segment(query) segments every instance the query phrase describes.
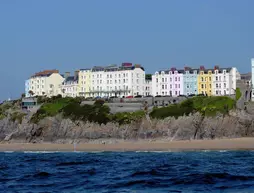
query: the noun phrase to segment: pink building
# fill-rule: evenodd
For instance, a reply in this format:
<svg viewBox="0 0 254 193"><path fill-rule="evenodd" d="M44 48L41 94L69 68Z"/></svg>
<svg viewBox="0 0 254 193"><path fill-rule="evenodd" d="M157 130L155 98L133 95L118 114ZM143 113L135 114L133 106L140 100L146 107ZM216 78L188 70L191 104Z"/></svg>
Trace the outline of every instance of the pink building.
<svg viewBox="0 0 254 193"><path fill-rule="evenodd" d="M184 71L182 70L178 70L175 68L171 68L169 71L169 95L174 96L184 95L183 94L184 87L183 84L183 75Z"/></svg>

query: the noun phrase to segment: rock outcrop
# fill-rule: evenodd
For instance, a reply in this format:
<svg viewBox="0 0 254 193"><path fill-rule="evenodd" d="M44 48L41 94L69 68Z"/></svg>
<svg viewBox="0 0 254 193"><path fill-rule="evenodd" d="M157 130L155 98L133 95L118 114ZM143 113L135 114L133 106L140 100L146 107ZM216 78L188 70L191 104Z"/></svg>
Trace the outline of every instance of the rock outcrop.
<svg viewBox="0 0 254 193"><path fill-rule="evenodd" d="M19 142L26 143L71 143L86 142L94 140L112 139L128 139L132 140L143 139L156 139L179 140L202 139L229 138L252 136L254 136L254 131L253 116L243 111L232 111L228 116L219 115L216 117L203 117L199 112L192 115L179 117L180 118L169 117L163 120L148 120L145 118L137 122L126 125L120 125L113 123L109 123L105 125L99 125L95 123L85 123L80 121L74 122L69 119L64 119L59 115L55 117L49 117L42 120L37 124L29 123L29 117L24 118L21 124L17 122L12 122L9 117L0 120L0 141L3 143Z"/></svg>

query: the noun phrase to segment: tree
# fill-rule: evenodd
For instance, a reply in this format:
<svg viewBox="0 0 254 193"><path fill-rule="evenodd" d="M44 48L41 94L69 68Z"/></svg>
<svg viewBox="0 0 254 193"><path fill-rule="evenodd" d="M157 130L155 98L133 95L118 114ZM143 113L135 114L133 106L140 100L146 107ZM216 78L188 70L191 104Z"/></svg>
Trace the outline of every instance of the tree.
<svg viewBox="0 0 254 193"><path fill-rule="evenodd" d="M32 96L34 95L34 92L31 90L29 90L29 95Z"/></svg>
<svg viewBox="0 0 254 193"><path fill-rule="evenodd" d="M22 93L21 96L21 98L25 98L25 93Z"/></svg>

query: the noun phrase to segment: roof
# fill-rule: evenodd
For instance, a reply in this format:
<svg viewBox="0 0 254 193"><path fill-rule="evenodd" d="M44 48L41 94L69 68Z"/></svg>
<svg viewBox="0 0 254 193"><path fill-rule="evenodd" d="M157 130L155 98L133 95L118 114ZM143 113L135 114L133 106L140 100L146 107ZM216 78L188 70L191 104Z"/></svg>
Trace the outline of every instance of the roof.
<svg viewBox="0 0 254 193"><path fill-rule="evenodd" d="M38 77L45 76L49 76L54 73L59 73L59 71L57 70L46 70L36 73L30 77Z"/></svg>
<svg viewBox="0 0 254 193"><path fill-rule="evenodd" d="M174 73L174 71L177 71L178 73L185 74L186 71L189 71L190 74L193 74L195 70L196 72L197 70L197 74L198 73L203 70L199 69L194 69L187 67L186 68L188 69L184 70L186 69L181 69L179 70L175 68L174 69L166 70L162 70L157 72L160 74L163 72L166 74L169 74L170 71ZM222 74L223 70L226 70L226 72L231 72L229 71L233 68L232 67L228 67L226 68L218 68L220 74L221 72ZM210 71L214 72L216 70L214 69L204 69L204 73L208 73L208 71Z"/></svg>
<svg viewBox="0 0 254 193"><path fill-rule="evenodd" d="M70 76L68 77L63 81L67 83L68 82L74 82L78 81L78 77Z"/></svg>

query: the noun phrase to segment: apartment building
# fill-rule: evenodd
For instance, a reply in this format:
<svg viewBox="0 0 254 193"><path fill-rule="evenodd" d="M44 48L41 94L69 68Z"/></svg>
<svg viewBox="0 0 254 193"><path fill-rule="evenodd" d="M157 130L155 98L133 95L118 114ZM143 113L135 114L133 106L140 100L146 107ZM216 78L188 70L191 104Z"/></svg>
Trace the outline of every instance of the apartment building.
<svg viewBox="0 0 254 193"><path fill-rule="evenodd" d="M70 76L70 72L66 72L64 77L65 79L62 84L62 94L63 92L62 96L65 97L75 97L79 96L79 71L75 71L74 74L74 76Z"/></svg>
<svg viewBox="0 0 254 193"><path fill-rule="evenodd" d="M236 82L239 78L239 73L236 68L232 67L233 68L220 68L216 65L214 69L206 69L203 65L198 69L193 69L189 67L185 67L184 70L177 70L176 68L172 68L168 70L156 72L152 77L152 92L154 96L158 95L167 96L165 95L173 96L197 94L204 94L208 96L214 95L215 96L230 95L235 94ZM253 71L254 69L254 63L253 65Z"/></svg>
<svg viewBox="0 0 254 193"><path fill-rule="evenodd" d="M86 97L92 97L90 96L91 94L91 73L92 73L91 69L81 69L79 70L78 81L78 92L79 96Z"/></svg>
<svg viewBox="0 0 254 193"><path fill-rule="evenodd" d="M254 58L252 58L251 61L251 65L252 69L251 76L252 77L251 80L251 85L250 83L252 90L252 95L251 100L254 101Z"/></svg>
<svg viewBox="0 0 254 193"><path fill-rule="evenodd" d="M64 76L60 75L58 70L44 70L33 75L26 81L25 86L26 97L35 96L46 96L50 97L55 96L59 94L62 94L62 84L64 80Z"/></svg>
<svg viewBox="0 0 254 193"><path fill-rule="evenodd" d="M213 95L212 94L212 88L213 90L212 83L212 69L205 69L205 67L204 66L200 66L199 74L198 75L198 80L197 78L198 82L197 81L198 89L198 94L203 94L209 96Z"/></svg>
<svg viewBox="0 0 254 193"><path fill-rule="evenodd" d="M226 95L230 95L235 94L236 86L236 82L238 77L236 68L219 68L219 66L215 66L213 72L212 77L213 85L213 90L212 95L217 96Z"/></svg>
<svg viewBox="0 0 254 193"><path fill-rule="evenodd" d="M183 95L183 70L177 70L176 68L172 68L169 70L156 72L155 75L152 76L152 92L154 96L158 95L167 96L165 95L172 96L176 96Z"/></svg>
<svg viewBox="0 0 254 193"><path fill-rule="evenodd" d="M80 70L79 77L80 96L91 97L108 97L117 96L119 97L128 96L145 95L145 73L144 68L140 65L132 65L132 63L122 63L121 67L116 65L111 65L103 67L99 66L96 66L90 69Z"/></svg>
<svg viewBox="0 0 254 193"><path fill-rule="evenodd" d="M193 69L189 67L185 67L184 69L183 80L183 90L184 88L183 93L185 95L193 95L191 94L197 95L198 93L198 88L197 84L198 80L198 74L199 70L197 69Z"/></svg>

